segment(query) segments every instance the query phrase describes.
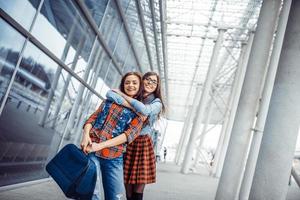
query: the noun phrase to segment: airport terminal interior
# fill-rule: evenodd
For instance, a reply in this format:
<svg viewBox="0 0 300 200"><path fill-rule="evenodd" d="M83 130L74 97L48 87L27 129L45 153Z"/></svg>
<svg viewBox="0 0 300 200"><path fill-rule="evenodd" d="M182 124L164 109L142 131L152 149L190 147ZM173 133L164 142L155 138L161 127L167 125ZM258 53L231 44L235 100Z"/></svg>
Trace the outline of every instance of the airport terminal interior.
<svg viewBox="0 0 300 200"><path fill-rule="evenodd" d="M79 146L85 121L98 107L105 98L108 90L118 88L123 74L134 71L143 74L150 71L156 72L161 79L162 95L167 110L153 125L154 150L156 157L157 183L147 185L144 196L145 200L200 200L253 200L300 200L300 139L299 135L300 115L300 1L296 0L0 0L0 199L14 200L29 199L67 199L45 169L46 164L67 144L72 143Z"/></svg>

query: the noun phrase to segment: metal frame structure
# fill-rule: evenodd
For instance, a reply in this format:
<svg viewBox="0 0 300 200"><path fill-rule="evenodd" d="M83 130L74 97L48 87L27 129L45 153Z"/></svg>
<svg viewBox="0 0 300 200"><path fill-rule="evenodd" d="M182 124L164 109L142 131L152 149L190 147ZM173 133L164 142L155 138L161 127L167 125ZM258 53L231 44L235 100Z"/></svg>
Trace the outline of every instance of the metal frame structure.
<svg viewBox="0 0 300 200"><path fill-rule="evenodd" d="M193 96L195 96L196 86L204 83L205 75L208 70L209 62L212 52L214 42L216 39L218 29L226 29L222 46L218 59L219 72L214 83L215 84L221 85L226 83L230 87L223 87L223 90L230 91L233 80L232 75L235 71L237 64L236 58L239 58L241 44L247 41L249 35L255 28L261 4L261 0L249 1L250 0L236 1L223 0L199 1L194 0L182 1L177 1L167 0L166 5L167 16L165 20L161 20L166 24L166 32L161 35L166 35L165 47L168 50L166 56L168 60L168 64L165 68L168 73L168 83L168 103L169 109L168 118L174 120L183 121L190 112L187 108L191 107ZM216 99L223 101L228 101L228 92L219 91L225 95L216 96ZM213 114L212 119L216 118L220 117ZM178 93L182 97L178 99ZM220 107L225 111L226 107Z"/></svg>
<svg viewBox="0 0 300 200"><path fill-rule="evenodd" d="M65 70L68 72L82 84L100 98L103 99L102 95L99 94L95 89L91 87L79 76L73 71L71 70L69 66L68 66L63 62L56 56L46 47L41 43L29 32L25 29L17 22L11 17L8 15L0 8L0 16L13 27L26 38L30 41L48 56L52 59Z"/></svg>

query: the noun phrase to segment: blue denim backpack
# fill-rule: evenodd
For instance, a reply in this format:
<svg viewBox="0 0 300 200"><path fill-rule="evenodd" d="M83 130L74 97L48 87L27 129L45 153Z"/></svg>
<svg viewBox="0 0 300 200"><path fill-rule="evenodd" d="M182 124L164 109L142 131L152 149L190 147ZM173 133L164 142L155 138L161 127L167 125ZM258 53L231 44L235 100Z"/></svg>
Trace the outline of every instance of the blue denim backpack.
<svg viewBox="0 0 300 200"><path fill-rule="evenodd" d="M77 147L73 144L68 144L58 152L58 154L46 165L46 169L62 190L66 196L66 197L76 199L91 199L92 197L95 186L97 174L96 169L94 162Z"/></svg>

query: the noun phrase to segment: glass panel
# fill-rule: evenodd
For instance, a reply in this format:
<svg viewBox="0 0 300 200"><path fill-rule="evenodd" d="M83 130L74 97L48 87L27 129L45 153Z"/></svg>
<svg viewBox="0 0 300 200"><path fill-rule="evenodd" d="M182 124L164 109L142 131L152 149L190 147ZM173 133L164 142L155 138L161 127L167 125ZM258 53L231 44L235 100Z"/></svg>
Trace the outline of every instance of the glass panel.
<svg viewBox="0 0 300 200"><path fill-rule="evenodd" d="M53 84L56 73L60 66L59 66L31 43L28 43L22 60L20 64L20 69L17 74L11 90L9 94L9 100L6 104L0 119L0 130L1 134L0 143L0 186L38 179L47 177L48 175L44 170L46 162L56 153L70 115L78 90L82 84L63 69L59 74L58 85L54 88ZM81 120L86 110L85 106L90 104L80 103L79 107L75 109L77 111L71 132L65 134L63 144L77 141L81 134ZM85 88L82 98L85 102L90 99ZM46 106L48 99L50 102L50 108L46 111ZM49 96L51 89L54 89L54 96ZM43 116L46 116L45 122L42 123Z"/></svg>
<svg viewBox="0 0 300 200"><path fill-rule="evenodd" d="M20 69L17 74L9 94L9 100L6 104L0 119L1 141L0 180L0 185L4 185L11 184L43 178L48 176L44 169L48 156L54 154L60 139L53 129L46 127L39 126L39 122L44 112L45 106L57 65L50 59L32 44L29 42L26 48L20 65Z"/></svg>
<svg viewBox="0 0 300 200"><path fill-rule="evenodd" d="M73 140L75 144L79 144L81 140L82 134L82 127L84 123L87 119L100 105L102 101L99 97L92 93L88 90L86 90L86 94L84 100L82 101L86 102L83 104L86 105L85 107L81 109L81 112L79 116L78 114L79 121L77 127L71 136L75 139ZM65 142L68 143L68 141Z"/></svg>
<svg viewBox="0 0 300 200"><path fill-rule="evenodd" d="M82 123L80 126L80 119L82 114L86 108L84 107L89 104L84 103L80 103L78 107L75 108L76 112L73 124L69 132L64 133L66 126L70 116L71 111L73 108L76 97L77 99L77 94L79 89L82 85L78 80L73 77L70 79L67 78L70 76L66 71L65 73L61 74L62 83L57 90L61 90L61 93L58 93L56 98L59 99L55 103L53 107L53 114L50 120L51 121L51 127L53 128L62 135L65 134L64 140L63 141L63 145L69 143L73 143L78 140L78 136L82 134ZM83 102L87 101L87 93L88 89L85 88L82 96L80 97ZM68 80L70 81L63 81Z"/></svg>
<svg viewBox="0 0 300 200"><path fill-rule="evenodd" d="M36 24L33 30L33 35L47 47L47 48L64 62L68 64L73 57L76 51L80 51L79 58L78 62L74 70L81 78L83 75L89 59L95 39L95 35L84 19L73 1L65 1L45 0L42 8L41 12L37 18Z"/></svg>
<svg viewBox="0 0 300 200"><path fill-rule="evenodd" d="M115 78L116 80L116 75L118 75L118 73L116 69L111 65L110 66L109 71L107 76L105 80L105 83L110 87L112 87L114 84Z"/></svg>
<svg viewBox="0 0 300 200"><path fill-rule="evenodd" d="M126 73L132 71L138 71L137 66L137 64L134 56L132 51L130 49L130 53L129 51L128 57L125 63L125 66L123 70L123 73Z"/></svg>
<svg viewBox="0 0 300 200"><path fill-rule="evenodd" d="M103 79L105 78L108 72L108 68L110 65L110 59L109 57L105 55L103 59L102 63L99 63L101 67L100 73L100 77Z"/></svg>
<svg viewBox="0 0 300 200"><path fill-rule="evenodd" d="M106 8L108 3L108 0L100 0L102 1L96 0L85 0L84 2L87 7L88 8L90 13L94 20L95 20L96 24L100 25L100 23L102 19Z"/></svg>
<svg viewBox="0 0 300 200"><path fill-rule="evenodd" d="M142 2L142 8L144 12L145 25L146 29L149 46L151 54L152 61L154 69L154 71L158 71L157 64L155 48L154 34L151 11L149 3L150 4L149 0L147 0ZM146 65L148 62L148 70L150 70L150 65L147 57Z"/></svg>
<svg viewBox="0 0 300 200"><path fill-rule="evenodd" d="M36 10L41 0L0 0L0 8L4 10L7 13L19 23L26 29L29 30L30 26L32 23L32 21L36 12Z"/></svg>
<svg viewBox="0 0 300 200"><path fill-rule="evenodd" d="M119 64L120 67L122 67L125 61L126 55L128 50L131 48L125 32L124 26L122 26L122 27L119 38L114 55L116 59Z"/></svg>
<svg viewBox="0 0 300 200"><path fill-rule="evenodd" d="M129 24L130 31L133 35L135 45L138 56L140 59L142 67L141 65L141 67L143 71L144 72L148 70L148 67L149 63L147 64L141 59L143 55L146 51L145 43L144 40L141 25L139 19L138 13L135 2L133 1L131 1L126 13L126 17ZM147 61L149 60L144 60Z"/></svg>
<svg viewBox="0 0 300 200"><path fill-rule="evenodd" d="M1 28L0 35L0 106L2 102L10 80L18 60L20 52L25 40L21 35L5 22L1 19L0 20L0 30Z"/></svg>
<svg viewBox="0 0 300 200"><path fill-rule="evenodd" d="M119 87L121 80L122 76L120 75L115 75L114 80L112 84L111 88L119 88Z"/></svg>
<svg viewBox="0 0 300 200"><path fill-rule="evenodd" d="M105 78L107 72L108 66L113 67L114 67L111 63L109 66L109 62L110 60L108 57L106 53L103 49L97 41L96 49L91 57L91 58L90 62L92 71L91 69L89 76L88 83L94 89L97 82L97 79L99 76L104 79L104 76ZM96 92L100 92L100 89L99 91ZM117 70L116 73L118 73Z"/></svg>
<svg viewBox="0 0 300 200"><path fill-rule="evenodd" d="M116 5L114 1L111 1L108 8L107 13L105 16L103 23L101 25L100 30L106 40L107 43L110 49L113 51L116 44L116 43L121 26L121 18L119 15Z"/></svg>
<svg viewBox="0 0 300 200"><path fill-rule="evenodd" d="M129 5L130 1L135 1L133 0L123 0L121 1L120 2L120 3L124 13L126 13Z"/></svg>

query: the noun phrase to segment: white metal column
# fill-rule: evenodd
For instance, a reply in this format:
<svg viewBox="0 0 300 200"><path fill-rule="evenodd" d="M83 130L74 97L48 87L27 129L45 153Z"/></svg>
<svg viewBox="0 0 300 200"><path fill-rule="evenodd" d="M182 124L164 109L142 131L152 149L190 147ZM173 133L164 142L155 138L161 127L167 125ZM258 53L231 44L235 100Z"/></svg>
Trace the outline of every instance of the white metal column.
<svg viewBox="0 0 300 200"><path fill-rule="evenodd" d="M276 36L270 61L268 72L266 78L263 92L259 110L257 117L256 123L253 134L253 138L252 140L245 171L241 186L239 197L240 200L248 200L250 191L256 164L260 146L265 123L266 121L269 105L274 83L278 65L280 55L282 47L283 40L291 4L291 0L285 0L280 16L278 24Z"/></svg>
<svg viewBox="0 0 300 200"><path fill-rule="evenodd" d="M282 1L272 0L264 0L262 6L257 25L256 31L250 56L246 71L245 79L243 85L234 122L222 172L219 182L215 200L234 200L238 194L238 189L245 165L244 165L251 136L251 129L253 125L261 90L264 77L266 71L266 67L273 38L276 22L278 18L278 12Z"/></svg>
<svg viewBox="0 0 300 200"><path fill-rule="evenodd" d="M223 29L219 29L219 32L217 40L214 47L210 62L209 67L206 78L204 87L202 92L200 101L198 107L197 105L196 113L197 117L195 117L188 144L184 159L183 165L181 171L183 173L188 173L191 164L193 153L195 149L195 139L199 133L203 117L203 116L206 106L213 81L218 70L217 67L217 61L220 50L222 46L223 38L223 37L225 30ZM196 93L200 92L197 89Z"/></svg>
<svg viewBox="0 0 300 200"><path fill-rule="evenodd" d="M249 199L268 199L285 200L288 190L288 183L291 172L291 166L294 155L299 128L300 120L300 88L300 70L299 66L300 60L300 26L299 22L300 14L300 1L294 0L292 3L280 58L274 86L262 140L256 167Z"/></svg>
<svg viewBox="0 0 300 200"><path fill-rule="evenodd" d="M242 86L244 79L249 56L253 41L254 33L250 33L247 45L248 46L242 45L241 54L239 60L238 66L235 77L231 93L227 111L226 111L223 124L218 143L215 155L212 171L212 175L216 177L220 177L223 166L226 153L228 146L230 136L234 120L241 91Z"/></svg>
<svg viewBox="0 0 300 200"><path fill-rule="evenodd" d="M206 134L208 133L207 128L209 124L212 115L213 101L213 97L214 93L213 91L211 95L211 99L208 103L207 110L207 112L204 124L202 129L202 133L201 134L197 140L199 140L198 147L197 146L197 151L194 163L194 164L196 167L198 163L200 158L201 150Z"/></svg>
<svg viewBox="0 0 300 200"><path fill-rule="evenodd" d="M193 122L193 120L195 117L195 111L197 108L198 102L200 101L201 95L201 90L202 88L200 84L199 83L195 91L197 91L193 99L193 103L191 107L188 110L187 116L182 130L180 139L178 147L176 152L175 161L178 165L179 164L182 162L182 158L185 152L186 148L190 135L190 130L192 126Z"/></svg>

